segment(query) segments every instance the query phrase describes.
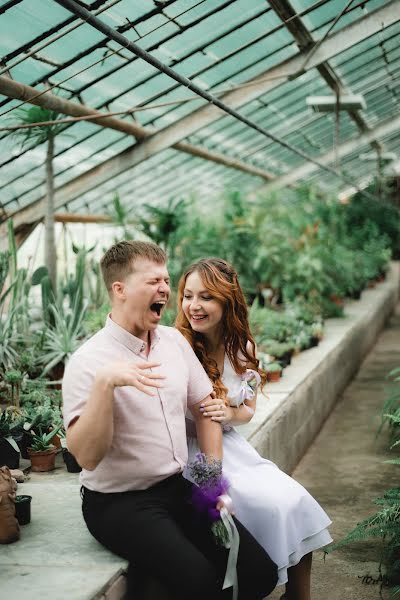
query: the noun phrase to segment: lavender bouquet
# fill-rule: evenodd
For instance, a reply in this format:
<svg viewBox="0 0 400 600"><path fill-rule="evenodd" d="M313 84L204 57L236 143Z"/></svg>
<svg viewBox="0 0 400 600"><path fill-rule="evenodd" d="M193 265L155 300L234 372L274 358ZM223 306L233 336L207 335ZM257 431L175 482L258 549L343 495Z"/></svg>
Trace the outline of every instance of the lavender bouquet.
<svg viewBox="0 0 400 600"><path fill-rule="evenodd" d="M229 488L229 482L222 474L222 461L213 458L209 459L202 453L196 453L196 460L189 464L188 467L190 474L196 484L193 488L191 501L198 512L207 516L208 520L212 523L211 527L216 543L222 546L226 547L229 542L229 534L221 518L220 512L216 507L220 497L226 494Z"/></svg>

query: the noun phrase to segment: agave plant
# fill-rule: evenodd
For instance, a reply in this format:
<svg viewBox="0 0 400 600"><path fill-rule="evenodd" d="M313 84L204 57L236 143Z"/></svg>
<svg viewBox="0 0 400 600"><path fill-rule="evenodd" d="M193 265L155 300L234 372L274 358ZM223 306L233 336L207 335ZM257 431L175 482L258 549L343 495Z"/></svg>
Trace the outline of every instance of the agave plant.
<svg viewBox="0 0 400 600"><path fill-rule="evenodd" d="M76 296L73 307L70 312L66 312L63 308L55 304L49 307L54 320L54 326L47 329L45 333L45 338L43 346L44 351L41 357L41 363L45 365L43 375L48 374L54 367L60 363L65 363L68 359L78 348L82 342L84 335L84 330L83 321L87 307L87 301L84 300L81 306L79 296Z"/></svg>
<svg viewBox="0 0 400 600"><path fill-rule="evenodd" d="M35 452L42 452L54 448L54 444L52 442L53 437L58 433L61 428L61 425L52 430L51 432L43 434L38 434L32 433L32 439L30 445L30 449Z"/></svg>

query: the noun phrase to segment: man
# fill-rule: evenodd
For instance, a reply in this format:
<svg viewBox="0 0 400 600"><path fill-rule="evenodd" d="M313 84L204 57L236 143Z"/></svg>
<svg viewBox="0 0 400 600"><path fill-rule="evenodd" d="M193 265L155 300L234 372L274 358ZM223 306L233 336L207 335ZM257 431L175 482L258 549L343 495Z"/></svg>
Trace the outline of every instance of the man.
<svg viewBox="0 0 400 600"><path fill-rule="evenodd" d="M220 425L202 417L200 405L212 391L210 381L186 340L173 328L160 326L159 322L170 293L165 253L155 244L135 241L117 243L107 251L101 261L103 277L111 298L112 310L105 327L81 346L68 363L63 382L64 416L68 446L82 467L83 515L89 530L98 541L115 553L127 559L142 574L151 574L169 591L174 600L214 600L231 597L231 590L220 592L228 551L215 545L209 527L200 521L188 501L192 485L181 476L187 457L185 413L188 407L194 416L200 448L209 457L222 459L222 435ZM239 596L242 600L259 600L272 591L276 582L276 566L242 525L237 523L241 540L238 560ZM133 581L128 579L128 592L134 600L141 600Z"/></svg>

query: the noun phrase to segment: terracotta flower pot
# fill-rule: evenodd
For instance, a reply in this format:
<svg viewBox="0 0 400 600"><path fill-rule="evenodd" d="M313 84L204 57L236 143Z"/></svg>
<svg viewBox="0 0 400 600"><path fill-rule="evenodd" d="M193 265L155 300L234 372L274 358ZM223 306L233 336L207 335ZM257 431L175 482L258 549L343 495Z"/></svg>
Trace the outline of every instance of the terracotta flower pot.
<svg viewBox="0 0 400 600"><path fill-rule="evenodd" d="M267 378L269 382L276 382L280 380L281 376L281 371L275 371L271 372L267 372Z"/></svg>
<svg viewBox="0 0 400 600"><path fill-rule="evenodd" d="M331 294L330 299L332 302L338 306L343 306L344 303L343 298L335 294Z"/></svg>
<svg viewBox="0 0 400 600"><path fill-rule="evenodd" d="M57 449L53 445L53 448L45 451L35 451L31 449L33 448L28 448L28 454L31 461L31 470L34 472L45 472L49 471L54 470L55 466L55 460Z"/></svg>

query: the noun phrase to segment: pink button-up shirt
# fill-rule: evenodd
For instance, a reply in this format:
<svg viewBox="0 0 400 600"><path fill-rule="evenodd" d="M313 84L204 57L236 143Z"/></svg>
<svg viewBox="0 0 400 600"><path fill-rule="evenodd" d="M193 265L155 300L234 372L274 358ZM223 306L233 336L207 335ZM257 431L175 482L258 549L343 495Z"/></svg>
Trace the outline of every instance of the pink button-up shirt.
<svg viewBox="0 0 400 600"><path fill-rule="evenodd" d="M108 318L105 327L82 345L71 358L66 367L63 382L63 411L65 428L80 415L91 392L96 371L103 366L119 360L136 362L145 361L162 363L154 371L166 376L161 389L152 388L156 395L151 397L133 387L127 386L114 388L114 425L112 445L106 455L93 471L83 469L80 476L81 483L89 489L102 492L117 492L145 489L174 474L182 471L188 457L185 426L185 413L187 409L201 401L211 393L212 387L208 377L189 344L178 331L170 327L160 326L152 333L150 353L146 353L146 344Z"/></svg>

